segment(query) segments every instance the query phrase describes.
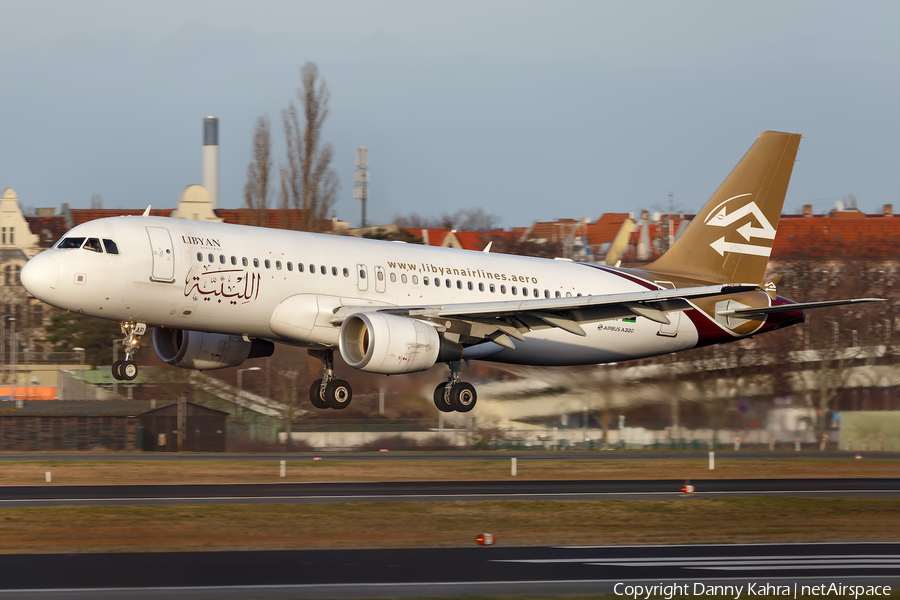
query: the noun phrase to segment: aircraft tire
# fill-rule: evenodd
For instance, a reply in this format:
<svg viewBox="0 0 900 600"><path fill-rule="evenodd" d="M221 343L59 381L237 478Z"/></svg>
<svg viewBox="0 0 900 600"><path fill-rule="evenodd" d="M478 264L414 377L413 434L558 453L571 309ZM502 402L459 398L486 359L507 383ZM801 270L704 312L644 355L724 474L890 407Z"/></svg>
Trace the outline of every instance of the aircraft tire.
<svg viewBox="0 0 900 600"><path fill-rule="evenodd" d="M458 412L463 413L471 411L474 408L477 401L477 394L473 385L467 382L459 382L451 388L450 401L454 409Z"/></svg>
<svg viewBox="0 0 900 600"><path fill-rule="evenodd" d="M344 409L349 405L352 399L352 390L350 385L345 380L335 379L326 385L324 392L324 399L332 409Z"/></svg>
<svg viewBox="0 0 900 600"><path fill-rule="evenodd" d="M123 380L129 381L133 380L137 377L139 370L138 366L134 362L130 361L124 361L120 367L119 371L121 375Z"/></svg>
<svg viewBox="0 0 900 600"><path fill-rule="evenodd" d="M317 379L311 384L309 392L309 397L310 401L315 408L322 409L326 409L330 408L330 404L321 397L321 387L322 379Z"/></svg>
<svg viewBox="0 0 900 600"><path fill-rule="evenodd" d="M445 413L449 413L455 410L452 405L445 400L445 393L446 383L440 383L435 389L433 395L433 400L435 405L438 410Z"/></svg>
<svg viewBox="0 0 900 600"><path fill-rule="evenodd" d="M121 368L124 362L120 360L112 363L111 371L113 378L120 381L124 379L122 375Z"/></svg>

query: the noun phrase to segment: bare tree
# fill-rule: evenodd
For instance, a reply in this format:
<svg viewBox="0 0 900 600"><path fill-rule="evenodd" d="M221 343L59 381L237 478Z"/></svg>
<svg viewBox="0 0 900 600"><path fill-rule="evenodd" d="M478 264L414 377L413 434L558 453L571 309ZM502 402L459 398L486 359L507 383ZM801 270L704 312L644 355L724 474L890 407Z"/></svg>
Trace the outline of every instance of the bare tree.
<svg viewBox="0 0 900 600"><path fill-rule="evenodd" d="M257 118L253 136L251 161L248 166L247 179L244 190L245 205L250 211L253 225L262 226L267 226L267 214L269 200L272 190L271 174L272 170L272 150L271 125L267 115Z"/></svg>
<svg viewBox="0 0 900 600"><path fill-rule="evenodd" d="M289 205L303 210L301 229L308 231L316 231L321 221L327 218L336 201L339 189L338 177L330 166L334 153L333 146L322 142L322 129L328 113L329 92L326 83L320 79L317 65L308 62L301 69L301 86L298 90L301 115L293 101L281 114L286 138L287 154L287 164L281 169L282 185L282 205Z"/></svg>

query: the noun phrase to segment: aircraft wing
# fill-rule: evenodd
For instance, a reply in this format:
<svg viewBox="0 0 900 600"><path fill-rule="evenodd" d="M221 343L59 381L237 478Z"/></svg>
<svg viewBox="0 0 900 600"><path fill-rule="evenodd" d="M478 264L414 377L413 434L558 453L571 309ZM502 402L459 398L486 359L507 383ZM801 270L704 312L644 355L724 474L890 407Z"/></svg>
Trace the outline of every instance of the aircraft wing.
<svg viewBox="0 0 900 600"><path fill-rule="evenodd" d="M730 284L674 289L664 289L612 294L543 299L515 300L420 306L364 307L342 306L331 319L332 324L339 324L349 315L359 312L381 312L429 320L460 321L468 324L467 337L486 338L506 347L513 347L509 337L524 341L523 333L531 330L556 327L581 336L587 335L579 324L584 323L639 316L664 324L670 323L665 313L692 308L689 299L731 294L759 290L757 284Z"/></svg>

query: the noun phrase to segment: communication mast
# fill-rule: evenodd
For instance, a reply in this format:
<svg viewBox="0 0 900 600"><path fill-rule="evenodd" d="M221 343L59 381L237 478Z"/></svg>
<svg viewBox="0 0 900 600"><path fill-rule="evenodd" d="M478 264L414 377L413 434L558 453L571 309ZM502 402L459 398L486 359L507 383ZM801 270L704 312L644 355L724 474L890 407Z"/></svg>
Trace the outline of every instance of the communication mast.
<svg viewBox="0 0 900 600"><path fill-rule="evenodd" d="M356 170L354 176L354 198L361 200L361 228L366 228L366 203L368 195L367 190L369 181L368 164L368 151L364 145L357 149L356 154Z"/></svg>

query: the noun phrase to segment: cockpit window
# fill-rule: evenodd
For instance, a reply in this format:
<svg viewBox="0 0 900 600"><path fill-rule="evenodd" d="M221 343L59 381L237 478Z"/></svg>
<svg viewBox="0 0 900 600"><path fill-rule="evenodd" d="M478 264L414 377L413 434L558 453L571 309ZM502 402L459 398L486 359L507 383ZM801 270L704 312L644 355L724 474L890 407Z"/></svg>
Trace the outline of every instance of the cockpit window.
<svg viewBox="0 0 900 600"><path fill-rule="evenodd" d="M58 248L68 249L75 248L80 248L86 239L82 237L73 237L71 238L65 238L58 244Z"/></svg>
<svg viewBox="0 0 900 600"><path fill-rule="evenodd" d="M89 238L82 248L89 250L100 253L104 252L103 251L100 240L96 238Z"/></svg>
<svg viewBox="0 0 900 600"><path fill-rule="evenodd" d="M103 239L103 243L107 254L118 254L118 249L116 244L113 240L107 239Z"/></svg>

